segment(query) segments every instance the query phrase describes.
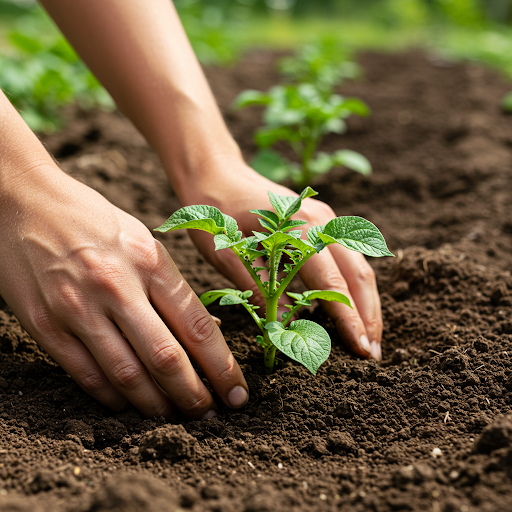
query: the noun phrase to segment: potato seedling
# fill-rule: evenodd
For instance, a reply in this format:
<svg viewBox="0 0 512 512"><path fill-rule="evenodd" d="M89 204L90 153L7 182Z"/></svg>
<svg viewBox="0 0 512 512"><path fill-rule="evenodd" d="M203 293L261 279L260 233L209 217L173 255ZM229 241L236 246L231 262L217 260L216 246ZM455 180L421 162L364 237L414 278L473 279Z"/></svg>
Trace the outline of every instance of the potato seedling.
<svg viewBox="0 0 512 512"><path fill-rule="evenodd" d="M251 164L255 170L272 180L278 182L290 177L300 188L310 184L315 176L326 173L336 166L344 166L365 175L371 174L371 165L367 159L359 153L348 150L338 150L331 154L317 151L324 136L329 133L343 133L346 129L345 119L354 114L362 116L368 115L369 109L360 99L346 98L336 94L326 96L313 84L304 83L296 85L275 86L266 93L254 90L248 90L241 93L235 101L235 107L239 109L252 105L260 105L267 106L263 117L266 124L255 133L255 141L261 150ZM300 165L283 158L269 147L279 141L286 141L300 158Z"/></svg>
<svg viewBox="0 0 512 512"><path fill-rule="evenodd" d="M351 307L349 299L339 292L326 290L310 290L300 294L287 292L294 302L280 320L277 313L279 300L294 277L309 259L330 244L337 243L349 249L371 256L392 256L380 231L369 221L356 216L337 217L324 225L309 227L305 239L301 238L302 231L298 228L307 222L290 218L300 209L303 200L318 194L307 186L298 197L280 196L269 191L270 202L274 210L249 210L258 216L265 232L253 231L253 236L243 238L235 220L214 207L205 205L188 206L178 210L156 231L165 232L180 229L199 229L214 235L215 250L230 249L237 255L252 278L265 301L266 313L264 318L257 314L258 307L248 301L254 292L231 289L212 290L200 295L201 302L207 306L217 300L223 305L241 304L253 318L261 332L256 341L263 347L265 371L270 374L275 366L275 357L278 350L302 364L314 374L329 355L331 346L330 337L324 328L312 321L301 319L292 321L295 314L302 306L309 306L314 299L339 302ZM263 259L267 261L264 267L258 261ZM284 258L283 271L279 273L281 263Z"/></svg>
<svg viewBox="0 0 512 512"><path fill-rule="evenodd" d="M296 55L282 59L280 63L280 69L286 81L293 83L311 83L325 96L331 95L334 87L338 85L345 79L353 79L360 75L360 69L357 64L349 60L346 48L334 39L326 38L316 43L304 46Z"/></svg>

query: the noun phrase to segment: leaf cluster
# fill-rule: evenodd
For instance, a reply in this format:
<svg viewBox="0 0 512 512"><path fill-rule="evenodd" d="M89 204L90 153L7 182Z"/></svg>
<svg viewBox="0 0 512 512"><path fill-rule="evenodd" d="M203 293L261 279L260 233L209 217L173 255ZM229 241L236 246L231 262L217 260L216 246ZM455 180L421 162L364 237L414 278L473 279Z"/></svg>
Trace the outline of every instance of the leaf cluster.
<svg viewBox="0 0 512 512"><path fill-rule="evenodd" d="M324 328L313 322L305 320L291 321L294 315L301 307L311 305L311 301L315 299L340 302L350 306L350 300L339 292L327 290L310 290L301 294L286 292L295 301L279 322L277 315L277 303L293 278L309 258L331 244L335 243L370 256L392 256L380 232L371 222L359 217L337 217L323 226L313 226L307 230L305 239L301 238L304 221L290 218L299 211L303 200L317 194L307 186L298 197L282 196L269 192L269 199L274 211L257 209L249 211L256 215L264 231L253 231L252 235L244 238L234 219L211 206L198 205L182 208L174 213L157 231L164 232L180 229L196 229L208 232L214 236L215 250L230 249L237 255L253 279L266 303L266 317L258 316L258 307L248 302L253 292L230 289L215 290L204 293L200 298L206 306L217 300L223 305L241 304L254 319L261 332L257 340L264 348L267 371L273 370L275 353L277 349L306 366L314 374L330 353L330 339Z"/></svg>
<svg viewBox="0 0 512 512"><path fill-rule="evenodd" d="M332 93L334 87L339 85L343 80L357 78L361 73L359 66L350 60L347 48L339 41L331 37L326 37L315 43L306 45L294 55L281 60L279 64L280 70L284 78L291 83L309 83L315 85L320 92L327 96Z"/></svg>
<svg viewBox="0 0 512 512"><path fill-rule="evenodd" d="M90 73L66 40L61 36L56 34L45 37L30 35L23 31L12 30L8 35L10 50L0 55L0 86L28 124L33 130L41 132L50 132L62 126L61 107L76 101L86 108L95 105L111 106L112 103L109 96L93 75Z"/></svg>

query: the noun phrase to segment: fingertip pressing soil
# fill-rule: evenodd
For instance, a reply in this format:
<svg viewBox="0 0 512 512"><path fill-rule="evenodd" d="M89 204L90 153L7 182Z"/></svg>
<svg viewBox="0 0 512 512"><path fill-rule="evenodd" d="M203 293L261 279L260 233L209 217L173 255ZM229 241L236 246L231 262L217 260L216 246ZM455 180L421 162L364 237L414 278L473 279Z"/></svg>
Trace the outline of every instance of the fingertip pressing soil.
<svg viewBox="0 0 512 512"><path fill-rule="evenodd" d="M328 136L322 150L345 148L361 152L373 162L374 172L368 179L340 168L319 179L314 187L339 215L362 215L378 225L397 257L371 261L378 277L384 316L383 362L361 361L347 354L328 319L318 306L303 314L325 326L333 338L333 353L315 376L294 362L283 360L274 375L264 375L260 348L254 341L257 330L241 308L212 307L211 312L222 319L223 333L244 372L251 391L249 404L235 413L221 406L218 417L202 422L187 422L177 414L169 424L161 418L145 419L134 411L114 415L85 394L24 332L5 303L0 299L0 510L9 512L206 511L238 512L295 511L408 511L459 512L509 510L512 499L512 208L512 118L499 110L500 99L511 86L495 73L470 63L454 63L417 51L394 55L362 53L363 79L343 85L342 93L364 98L372 110L372 117L351 119L347 134ZM68 172L105 195L108 199L154 228L179 206L152 150L118 113L72 111L68 130L42 139ZM229 108L237 93L246 88L267 89L278 81L273 54L257 50L231 69L209 68L205 70L228 124L248 159L255 153L251 132L261 124L261 111L255 108L234 113ZM184 233L159 235L196 293L229 285L201 257Z"/></svg>

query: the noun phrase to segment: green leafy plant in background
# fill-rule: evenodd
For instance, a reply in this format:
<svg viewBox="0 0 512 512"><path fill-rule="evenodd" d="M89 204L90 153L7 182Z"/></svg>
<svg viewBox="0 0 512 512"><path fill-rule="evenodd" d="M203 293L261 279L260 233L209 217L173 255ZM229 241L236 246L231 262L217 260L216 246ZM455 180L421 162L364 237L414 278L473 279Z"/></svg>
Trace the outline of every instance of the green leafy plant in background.
<svg viewBox="0 0 512 512"><path fill-rule="evenodd" d="M512 113L512 92L509 92L502 100L502 107L504 111L508 113Z"/></svg>
<svg viewBox="0 0 512 512"><path fill-rule="evenodd" d="M58 35L46 38L34 37L18 31L11 31L8 36L10 51L0 54L0 86L28 124L33 130L41 132L50 132L62 126L62 107L76 101L84 107L90 107L95 105L112 106L112 102L108 94L80 60L74 51L63 37Z"/></svg>
<svg viewBox="0 0 512 512"><path fill-rule="evenodd" d="M326 95L313 84L304 83L295 85L281 85L271 88L268 93L252 90L243 91L235 101L234 106L239 109L252 105L261 105L266 107L264 114L265 126L255 132L255 141L260 150L251 164L255 170L272 180L278 182L290 178L301 188L310 184L317 175L323 174L337 166L343 166L365 175L371 174L371 163L363 155L351 150L339 150L331 154L317 150L324 136L329 133L343 133L346 129L345 119L352 115L368 116L370 110L361 100L354 98L345 98L336 94ZM286 159L269 148L279 141L286 141L301 160L299 164Z"/></svg>
<svg viewBox="0 0 512 512"><path fill-rule="evenodd" d="M312 290L300 293L286 292L294 301L280 321L277 314L278 302L292 280L307 261L330 244L337 243L349 249L374 257L392 256L380 231L370 222L360 217L337 217L324 225L309 227L306 240L301 238L302 232L299 228L307 222L290 218L301 209L302 200L318 194L308 186L298 197L282 196L269 192L269 198L274 211L264 210L249 210L258 217L265 232L254 231L252 236L243 238L235 220L214 207L205 205L190 206L179 209L162 225L155 231L166 232L179 229L198 229L214 235L215 250L229 249L237 255L252 278L266 303L266 314L264 318L257 314L258 307L248 302L253 292L230 289L212 290L201 295L200 299L206 307L218 299L221 305L241 304L254 320L261 332L256 341L263 347L265 371L270 374L275 368L275 357L278 350L303 365L314 374L329 355L331 346L330 337L324 328L312 321L301 319L292 321L295 314L302 306L309 306L314 299L339 302L351 307L349 299L341 293L327 290ZM279 272L283 258L283 272ZM266 265L261 265L262 258L266 260Z"/></svg>
<svg viewBox="0 0 512 512"><path fill-rule="evenodd" d="M360 67L349 59L347 47L332 37L326 37L315 43L306 45L293 56L282 59L279 64L280 70L286 80L292 83L309 83L315 85L317 89L326 96L332 93L334 87L339 85L343 80L357 78L361 73Z"/></svg>

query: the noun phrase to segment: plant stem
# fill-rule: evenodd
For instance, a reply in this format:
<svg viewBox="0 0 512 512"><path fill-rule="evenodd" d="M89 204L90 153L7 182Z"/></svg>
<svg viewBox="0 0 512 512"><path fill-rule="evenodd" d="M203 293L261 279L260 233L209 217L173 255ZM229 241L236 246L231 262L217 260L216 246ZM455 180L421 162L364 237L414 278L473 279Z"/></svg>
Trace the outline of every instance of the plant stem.
<svg viewBox="0 0 512 512"><path fill-rule="evenodd" d="M232 248L233 252L237 255L253 279L256 285L264 298L268 299L270 296L268 291L262 283L258 275L249 262L245 260L242 254L236 249Z"/></svg>
<svg viewBox="0 0 512 512"><path fill-rule="evenodd" d="M283 322L283 327L285 327L286 328L291 321L293 316L297 310L298 311L302 306L302 304L297 304L291 308L289 314L289 316L287 320Z"/></svg>
<svg viewBox="0 0 512 512"><path fill-rule="evenodd" d="M290 283L294 277L310 257L317 253L314 249L311 249L311 253L304 256L302 260L294 266L292 270L288 274L286 277L280 284L276 291L276 303L286 288Z"/></svg>
<svg viewBox="0 0 512 512"><path fill-rule="evenodd" d="M245 304L242 304L249 313L253 319L260 329L263 335L265 335L264 321L257 314L251 306L253 305L243 303Z"/></svg>
<svg viewBox="0 0 512 512"><path fill-rule="evenodd" d="M270 345L264 349L264 360L265 370L267 375L272 373L274 369L275 365L275 356L277 349L274 345Z"/></svg>
<svg viewBox="0 0 512 512"><path fill-rule="evenodd" d="M268 374L272 373L275 365L275 356L277 349L273 344L270 339L267 331L265 328L264 333L264 337L266 344L264 351L264 362L266 373ZM277 321L277 316L278 298L276 294L266 299L266 318L265 325L271 322Z"/></svg>

